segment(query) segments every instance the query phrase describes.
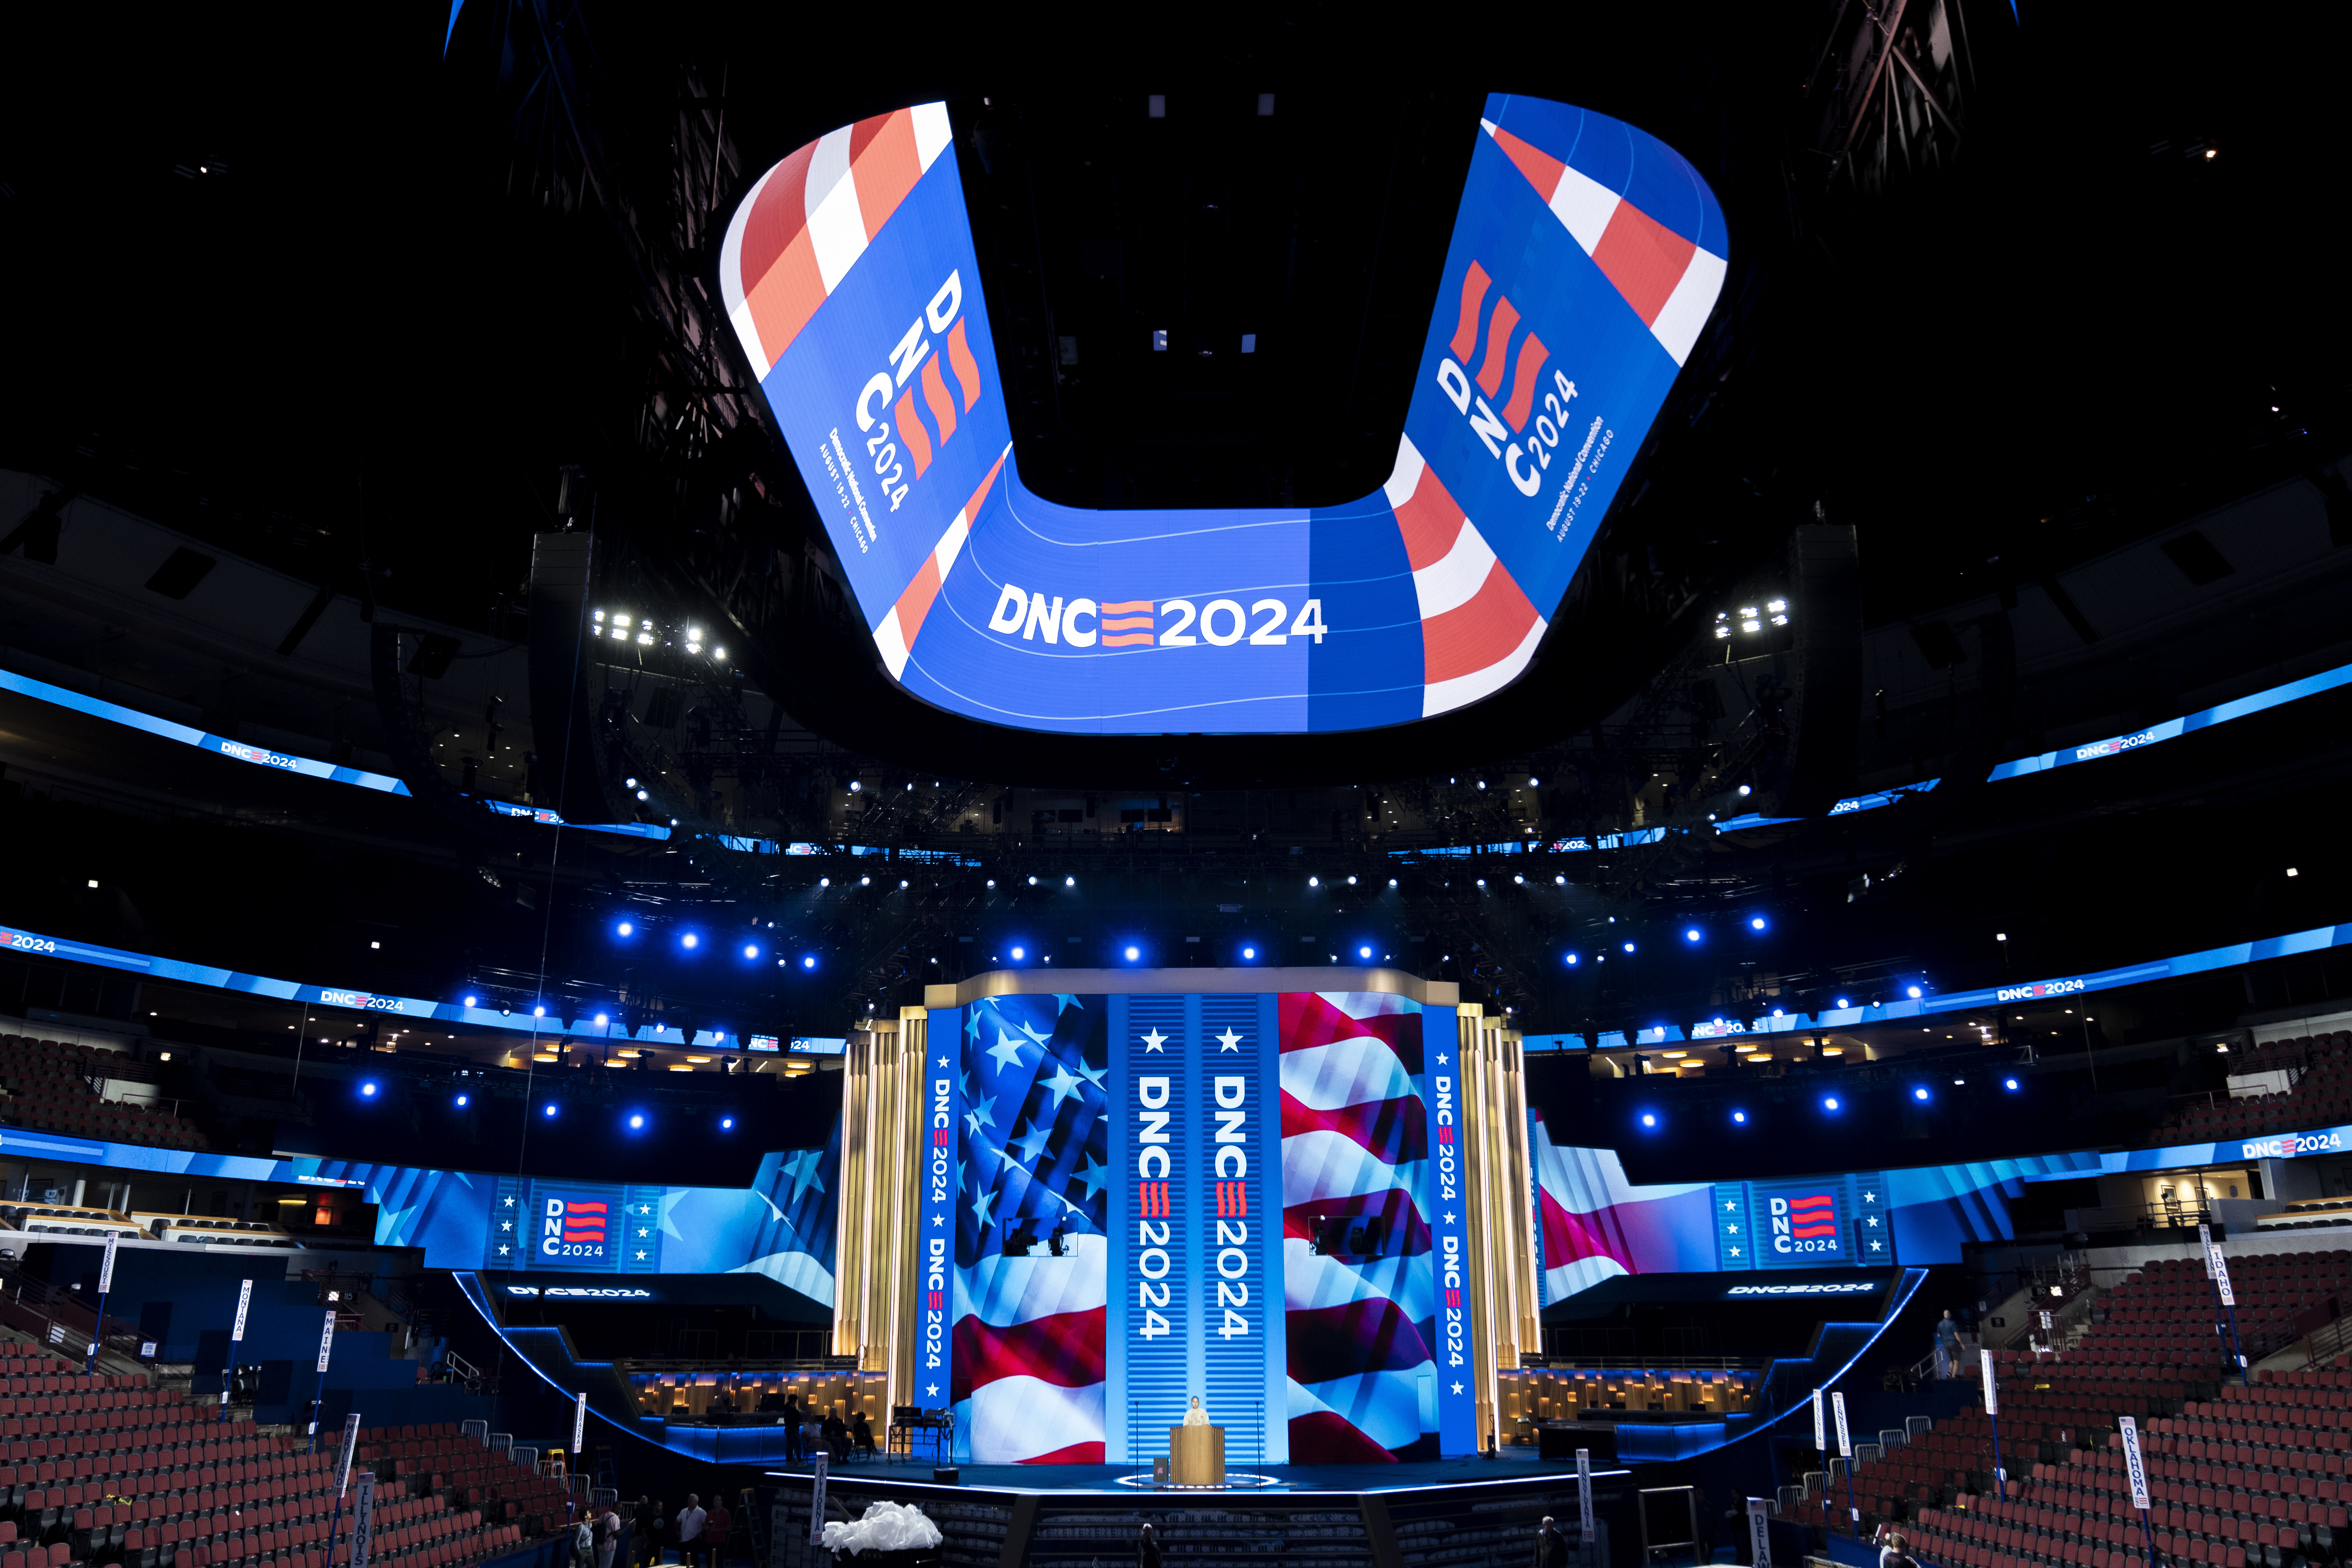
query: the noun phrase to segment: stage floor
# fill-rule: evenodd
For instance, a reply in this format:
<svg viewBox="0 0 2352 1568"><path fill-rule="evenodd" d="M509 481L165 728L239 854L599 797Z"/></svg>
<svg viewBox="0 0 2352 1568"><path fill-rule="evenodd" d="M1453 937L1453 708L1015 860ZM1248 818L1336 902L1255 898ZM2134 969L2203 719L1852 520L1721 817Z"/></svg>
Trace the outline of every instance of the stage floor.
<svg viewBox="0 0 2352 1568"><path fill-rule="evenodd" d="M1131 1466L965 1465L960 1467L960 1488L1020 1494L1084 1494L1150 1498L1162 1504L1187 1499L1239 1499L1274 1494L1392 1492L1548 1479L1575 1480L1573 1460L1539 1461L1531 1450L1518 1449L1491 1459L1475 1458L1388 1465L1229 1466L1229 1473L1265 1477L1265 1483L1205 1489L1151 1487L1148 1468L1138 1483ZM932 1489L929 1460L899 1458L889 1462L856 1461L828 1467L829 1482L875 1484ZM766 1473L781 1480L810 1478L809 1466L801 1462L767 1468ZM1614 1466L1595 1475L1628 1473Z"/></svg>

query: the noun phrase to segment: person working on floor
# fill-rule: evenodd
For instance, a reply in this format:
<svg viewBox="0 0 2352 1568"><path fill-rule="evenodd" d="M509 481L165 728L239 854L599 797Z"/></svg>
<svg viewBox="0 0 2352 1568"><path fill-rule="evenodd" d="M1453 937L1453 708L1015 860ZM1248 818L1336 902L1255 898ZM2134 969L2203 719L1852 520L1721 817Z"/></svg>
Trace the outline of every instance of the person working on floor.
<svg viewBox="0 0 2352 1568"><path fill-rule="evenodd" d="M677 1543L680 1563L692 1564L700 1563L707 1513L700 1506L698 1494L689 1493L685 1506L677 1516Z"/></svg>

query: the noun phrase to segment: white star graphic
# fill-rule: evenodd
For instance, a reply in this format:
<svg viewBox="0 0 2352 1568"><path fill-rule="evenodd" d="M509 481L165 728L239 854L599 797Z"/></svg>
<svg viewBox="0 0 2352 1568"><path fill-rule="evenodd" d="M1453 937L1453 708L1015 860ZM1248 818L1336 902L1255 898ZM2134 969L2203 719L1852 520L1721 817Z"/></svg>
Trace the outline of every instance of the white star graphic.
<svg viewBox="0 0 2352 1568"><path fill-rule="evenodd" d="M1090 1201L1108 1185L1108 1167L1096 1160L1089 1153L1078 1176L1087 1185L1087 1197Z"/></svg>
<svg viewBox="0 0 2352 1568"><path fill-rule="evenodd" d="M1221 1052L1238 1052L1242 1037L1230 1026L1224 1033L1214 1037L1221 1041Z"/></svg>
<svg viewBox="0 0 2352 1568"><path fill-rule="evenodd" d="M940 1227L943 1226L944 1220L944 1216L937 1215L933 1215L931 1222L935 1227Z"/></svg>
<svg viewBox="0 0 2352 1568"><path fill-rule="evenodd" d="M508 1246L502 1244L499 1248L499 1255L502 1257L509 1255L510 1249Z"/></svg>
<svg viewBox="0 0 2352 1568"><path fill-rule="evenodd" d="M1159 1032L1155 1026L1151 1032L1142 1037L1147 1052L1161 1052L1168 1037Z"/></svg>
<svg viewBox="0 0 2352 1568"><path fill-rule="evenodd" d="M927 1384L927 1394L930 1396L937 1396L939 1393L939 1385L935 1384Z"/></svg>
<svg viewBox="0 0 2352 1568"><path fill-rule="evenodd" d="M937 1059L937 1066L941 1068L945 1068L950 1066L950 1059L943 1056Z"/></svg>
<svg viewBox="0 0 2352 1568"><path fill-rule="evenodd" d="M1728 1249L1729 1256L1736 1258L1742 1255L1740 1248L1734 1247Z"/></svg>
<svg viewBox="0 0 2352 1568"><path fill-rule="evenodd" d="M1452 1392L1457 1395L1462 1394L1465 1391L1465 1386L1461 1382L1457 1381L1452 1384Z"/></svg>
<svg viewBox="0 0 2352 1568"><path fill-rule="evenodd" d="M1726 1235L1735 1235L1738 1234L1738 1227L1737 1224L1730 1224L1726 1226Z"/></svg>
<svg viewBox="0 0 2352 1568"><path fill-rule="evenodd" d="M969 1131L976 1135L982 1129L992 1127L992 1118L994 1097L989 1097L976 1101L973 1109L968 1110L965 1118Z"/></svg>
<svg viewBox="0 0 2352 1568"><path fill-rule="evenodd" d="M982 1193L976 1196L972 1204L977 1226L984 1232L992 1223L987 1210L997 1194L991 1191Z"/></svg>
<svg viewBox="0 0 2352 1568"><path fill-rule="evenodd" d="M1057 1062L1054 1075L1043 1085L1055 1096L1051 1110L1057 1112L1065 1100L1076 1093L1083 1079L1071 1075L1064 1065Z"/></svg>
<svg viewBox="0 0 2352 1568"><path fill-rule="evenodd" d="M984 1053L998 1062L998 1071L1000 1075L1007 1067L1019 1066L1021 1042L1000 1029L998 1043Z"/></svg>
<svg viewBox="0 0 2352 1568"><path fill-rule="evenodd" d="M637 1260L645 1260L648 1256L646 1250L641 1249L635 1254Z"/></svg>
<svg viewBox="0 0 2352 1568"><path fill-rule="evenodd" d="M501 1200L504 1206L510 1208L514 1205L515 1200L513 1196L508 1195Z"/></svg>
<svg viewBox="0 0 2352 1568"><path fill-rule="evenodd" d="M510 1232L512 1227L511 1221L501 1221L499 1229L503 1232Z"/></svg>
<svg viewBox="0 0 2352 1568"><path fill-rule="evenodd" d="M1051 1137L1052 1124L1050 1121L1041 1123L1033 1121L1030 1131L1026 1134L1008 1141L1007 1148L1019 1148L1023 1153L1023 1163L1034 1166Z"/></svg>
<svg viewBox="0 0 2352 1568"><path fill-rule="evenodd" d="M1872 1227L1875 1227L1880 1224L1878 1216L1868 1216L1867 1224Z"/></svg>
<svg viewBox="0 0 2352 1568"><path fill-rule="evenodd" d="M1442 1052L1436 1056L1436 1061L1439 1066L1447 1065L1450 1058L1444 1053Z"/></svg>
<svg viewBox="0 0 2352 1568"><path fill-rule="evenodd" d="M1726 1200L1724 1206L1726 1212L1733 1212L1736 1208L1736 1202L1732 1200Z"/></svg>
<svg viewBox="0 0 2352 1568"><path fill-rule="evenodd" d="M1450 1227L1456 1223L1456 1217L1454 1213L1448 1212L1444 1216L1444 1223Z"/></svg>
<svg viewBox="0 0 2352 1568"><path fill-rule="evenodd" d="M1873 1192L1865 1192L1864 1195L1864 1203L1872 1204L1877 1201L1876 1194Z"/></svg>

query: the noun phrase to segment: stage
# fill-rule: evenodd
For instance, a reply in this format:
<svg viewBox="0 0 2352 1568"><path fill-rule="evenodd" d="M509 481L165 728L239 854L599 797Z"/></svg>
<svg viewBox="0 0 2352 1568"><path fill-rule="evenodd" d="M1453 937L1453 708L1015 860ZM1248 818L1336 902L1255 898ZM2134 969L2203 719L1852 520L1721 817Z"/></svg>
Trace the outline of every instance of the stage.
<svg viewBox="0 0 2352 1568"><path fill-rule="evenodd" d="M963 1465L959 1485L934 1483L927 1462L854 1463L827 1472L825 1518L854 1520L877 1500L917 1505L942 1531L941 1562L971 1568L1087 1568L1135 1560L1142 1526L1152 1526L1170 1562L1215 1559L1222 1568L1402 1568L1412 1563L1517 1568L1528 1560L1543 1517L1555 1518L1575 1542L1582 1520L1573 1463L1539 1462L1525 1451L1495 1459L1464 1458L1388 1465L1339 1464L1262 1468L1272 1485L1244 1489L1152 1489L1121 1484L1135 1474L1129 1467L1067 1465ZM814 1477L803 1465L762 1473L757 1506L775 1533L775 1568L827 1568L828 1556L808 1546ZM1611 1541L1641 1541L1633 1476L1622 1468L1594 1472L1591 1488L1596 1542L1575 1554L1583 1568L1611 1563Z"/></svg>

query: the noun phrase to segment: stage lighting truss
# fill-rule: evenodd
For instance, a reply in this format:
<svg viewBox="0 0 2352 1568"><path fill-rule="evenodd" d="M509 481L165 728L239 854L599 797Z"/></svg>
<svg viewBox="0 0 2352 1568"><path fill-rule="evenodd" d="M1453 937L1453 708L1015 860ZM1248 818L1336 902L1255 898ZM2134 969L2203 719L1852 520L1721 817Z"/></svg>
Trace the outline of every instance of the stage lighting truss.
<svg viewBox="0 0 2352 1568"><path fill-rule="evenodd" d="M1741 606L1735 611L1719 613L1715 618L1714 634L1717 640L1728 640L1736 635L1760 635L1769 628L1786 627L1790 623L1790 604L1785 598L1773 598L1758 604Z"/></svg>
<svg viewBox="0 0 2352 1568"><path fill-rule="evenodd" d="M636 649L677 648L694 658L707 655L715 662L725 662L725 647L707 642L704 629L693 621L676 626L631 611L593 608L588 634L609 657L614 643Z"/></svg>

